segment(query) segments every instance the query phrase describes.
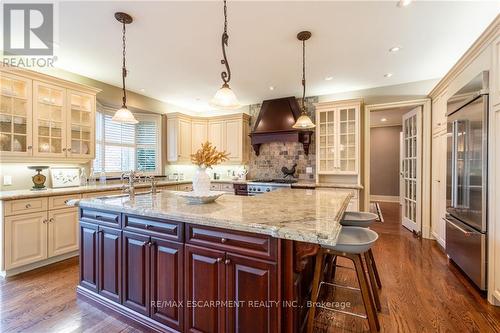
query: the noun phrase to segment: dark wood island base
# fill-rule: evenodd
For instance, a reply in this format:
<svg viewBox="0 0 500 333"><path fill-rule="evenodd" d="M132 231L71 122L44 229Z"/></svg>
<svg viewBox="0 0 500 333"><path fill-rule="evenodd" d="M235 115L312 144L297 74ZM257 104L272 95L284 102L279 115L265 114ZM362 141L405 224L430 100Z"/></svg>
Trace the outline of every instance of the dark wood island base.
<svg viewBox="0 0 500 333"><path fill-rule="evenodd" d="M80 212L80 284L77 289L79 298L108 309L151 330L167 332L300 332L304 328L308 309L305 304L310 297L314 260L318 245L274 238L267 235L243 232L179 222L120 213L82 208Z"/></svg>

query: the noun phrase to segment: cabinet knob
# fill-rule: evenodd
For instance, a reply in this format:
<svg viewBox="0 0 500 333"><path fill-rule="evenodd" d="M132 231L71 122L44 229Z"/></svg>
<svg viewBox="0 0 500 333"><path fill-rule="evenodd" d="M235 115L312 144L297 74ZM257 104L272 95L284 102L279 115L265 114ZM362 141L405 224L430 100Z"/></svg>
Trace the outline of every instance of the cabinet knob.
<svg viewBox="0 0 500 333"><path fill-rule="evenodd" d="M222 262L222 258L217 258L216 261L217 263L221 263Z"/></svg>
<svg viewBox="0 0 500 333"><path fill-rule="evenodd" d="M73 148L68 148L67 151L71 151L72 149Z"/></svg>
<svg viewBox="0 0 500 333"><path fill-rule="evenodd" d="M26 149L31 150L33 148L32 145L30 145L26 147L28 148Z"/></svg>
<svg viewBox="0 0 500 333"><path fill-rule="evenodd" d="M51 222L54 222L54 218L50 218L49 221L49 222L53 223Z"/></svg>
<svg viewBox="0 0 500 333"><path fill-rule="evenodd" d="M47 223L47 219L45 219L42 221L45 225Z"/></svg>
<svg viewBox="0 0 500 333"><path fill-rule="evenodd" d="M146 224L145 227L146 229L150 229L152 227L150 225Z"/></svg>
<svg viewBox="0 0 500 333"><path fill-rule="evenodd" d="M230 259L226 259L225 262L226 265L230 264L231 260L230 262Z"/></svg>
<svg viewBox="0 0 500 333"><path fill-rule="evenodd" d="M62 151L64 152L68 149L65 148L63 148Z"/></svg>
<svg viewBox="0 0 500 333"><path fill-rule="evenodd" d="M29 203L24 206L28 209L31 208L31 204Z"/></svg>
<svg viewBox="0 0 500 333"><path fill-rule="evenodd" d="M227 239L225 238L221 238L221 243L226 243L227 241Z"/></svg>

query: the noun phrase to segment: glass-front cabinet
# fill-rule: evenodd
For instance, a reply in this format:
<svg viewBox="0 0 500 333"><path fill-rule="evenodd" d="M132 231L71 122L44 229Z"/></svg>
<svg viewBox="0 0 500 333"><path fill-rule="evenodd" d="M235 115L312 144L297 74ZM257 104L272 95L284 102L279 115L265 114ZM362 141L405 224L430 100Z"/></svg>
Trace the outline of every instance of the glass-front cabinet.
<svg viewBox="0 0 500 333"><path fill-rule="evenodd" d="M75 157L81 157L83 158L93 156L93 145L94 129L95 101L94 96L74 91L68 90L67 94L68 98L68 109L70 109L70 121L68 125L69 131L67 137L71 139L67 149L68 156Z"/></svg>
<svg viewBox="0 0 500 333"><path fill-rule="evenodd" d="M95 128L95 111L96 95L99 90L91 87L63 80L42 74L20 69L0 68L0 157L6 160L15 161L27 157L61 160L69 159L90 160L95 156L95 140L94 136Z"/></svg>
<svg viewBox="0 0 500 333"><path fill-rule="evenodd" d="M26 156L31 155L32 145L32 89L31 80L4 73L0 77L0 156Z"/></svg>
<svg viewBox="0 0 500 333"><path fill-rule="evenodd" d="M354 103L350 105L325 105L317 108L317 115L316 119L319 119L319 124L316 135L317 140L318 166L318 173L323 174L335 174L354 175L358 174L359 166L359 117L360 103Z"/></svg>
<svg viewBox="0 0 500 333"><path fill-rule="evenodd" d="M67 129L66 120L66 110L65 106L66 98L66 92L64 88L48 84L35 81L33 84L34 88L35 103L34 108L34 156L47 156L62 157L66 155L66 137L65 133Z"/></svg>

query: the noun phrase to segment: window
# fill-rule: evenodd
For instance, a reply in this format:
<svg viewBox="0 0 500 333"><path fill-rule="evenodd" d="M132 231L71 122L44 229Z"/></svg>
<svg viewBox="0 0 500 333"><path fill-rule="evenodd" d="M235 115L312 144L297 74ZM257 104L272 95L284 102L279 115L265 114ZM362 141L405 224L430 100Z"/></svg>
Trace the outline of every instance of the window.
<svg viewBox="0 0 500 333"><path fill-rule="evenodd" d="M160 144L161 116L156 115L134 114L139 124L124 124L113 122L111 112L100 111L96 113L96 157L93 163L94 171L99 172L103 171L109 174L117 174L124 171L135 170L151 174L161 174L160 151L161 153Z"/></svg>

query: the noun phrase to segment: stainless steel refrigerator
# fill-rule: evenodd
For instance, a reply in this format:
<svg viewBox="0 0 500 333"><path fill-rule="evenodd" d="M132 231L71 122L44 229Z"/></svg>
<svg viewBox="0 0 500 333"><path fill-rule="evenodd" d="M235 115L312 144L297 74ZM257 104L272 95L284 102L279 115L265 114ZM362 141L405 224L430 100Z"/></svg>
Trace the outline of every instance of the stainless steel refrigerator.
<svg viewBox="0 0 500 333"><path fill-rule="evenodd" d="M480 290L486 290L487 260L487 241L488 219L487 212L488 168L488 72L484 71L447 101L447 178L446 253L477 286Z"/></svg>

